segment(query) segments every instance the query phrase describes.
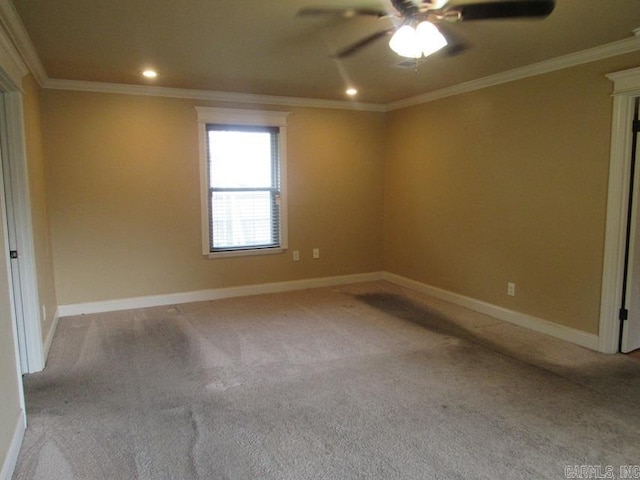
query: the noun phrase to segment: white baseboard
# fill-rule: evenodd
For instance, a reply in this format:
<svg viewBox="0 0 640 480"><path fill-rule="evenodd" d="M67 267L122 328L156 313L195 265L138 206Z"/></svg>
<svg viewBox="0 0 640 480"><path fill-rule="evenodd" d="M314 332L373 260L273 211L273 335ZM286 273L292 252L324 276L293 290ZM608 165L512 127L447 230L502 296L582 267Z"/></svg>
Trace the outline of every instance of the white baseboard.
<svg viewBox="0 0 640 480"><path fill-rule="evenodd" d="M59 317L59 308L56 308L50 329L45 340L43 351L44 363L46 367L46 364L52 342L57 328Z"/></svg>
<svg viewBox="0 0 640 480"><path fill-rule="evenodd" d="M282 292L314 288L381 280L384 276L383 272L373 272L367 273L328 277L323 277L292 281L250 285L161 295L156 295L77 304L64 305L58 306L58 313L60 317L150 307L221 299L226 298Z"/></svg>
<svg viewBox="0 0 640 480"><path fill-rule="evenodd" d="M8 450L3 462L0 472L0 480L11 480L17 461L26 428L26 419L24 410L21 410L17 420L12 439Z"/></svg>
<svg viewBox="0 0 640 480"><path fill-rule="evenodd" d="M599 346L598 336L526 314L511 310L449 291L435 287L391 273L385 272L383 276L383 280L438 298L483 314L545 334L597 351Z"/></svg>
<svg viewBox="0 0 640 480"><path fill-rule="evenodd" d="M160 295L156 295L59 306L55 319L68 316L177 304L270 293L274 293L313 288L341 285L371 281L384 280L452 303L496 318L517 325L598 351L598 336L526 314L501 307L387 272L372 272L368 273L261 284ZM47 354L54 332L55 324L49 334L45 348Z"/></svg>

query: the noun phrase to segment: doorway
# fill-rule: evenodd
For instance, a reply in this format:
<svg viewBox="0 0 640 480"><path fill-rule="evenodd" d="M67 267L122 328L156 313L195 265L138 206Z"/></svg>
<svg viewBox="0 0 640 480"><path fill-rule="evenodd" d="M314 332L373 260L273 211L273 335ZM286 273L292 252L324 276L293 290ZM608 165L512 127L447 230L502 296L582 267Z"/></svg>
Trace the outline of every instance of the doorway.
<svg viewBox="0 0 640 480"><path fill-rule="evenodd" d="M7 89L0 76L0 155L2 163L2 184L4 192L6 222L12 290L21 374L43 370L45 361L41 325L41 318L32 223L23 127L22 94L16 89Z"/></svg>
<svg viewBox="0 0 640 480"><path fill-rule="evenodd" d="M637 155L633 153L634 140L637 136L634 130L637 126L635 122L637 99L640 95L640 67L606 75L614 83L613 100L613 116L611 136L611 153L610 160L602 282L598 350L605 353L614 353L633 350L635 327L640 320L640 316L634 314L632 319L629 300L633 298L636 303L640 292L640 285L633 287L632 277L640 275L640 257L636 261L635 275L629 270L633 270L634 257L640 255L640 245L631 252L631 248L627 249L627 239L630 238L629 247L634 246L636 238L640 236L640 200L633 199L632 180L635 180L635 193L640 199L640 164L632 174L634 160ZM630 209L630 197L637 207ZM638 309L634 304L631 308Z"/></svg>
<svg viewBox="0 0 640 480"><path fill-rule="evenodd" d="M2 165L2 176L4 191L4 203L6 218L5 224L7 235L10 270L10 280L12 288L14 319L16 325L21 373L29 372L29 365L27 353L26 335L22 303L19 254L17 240L17 229L14 200L12 184L11 165L6 147L7 143L4 94L0 91L0 157Z"/></svg>
<svg viewBox="0 0 640 480"><path fill-rule="evenodd" d="M635 97L634 102L634 110L632 126L631 151L631 175L630 194L625 261L625 274L623 278L623 295L621 303L621 327L619 349L622 353L628 353L635 350L640 349L640 166L638 150L638 142L640 135L640 97Z"/></svg>

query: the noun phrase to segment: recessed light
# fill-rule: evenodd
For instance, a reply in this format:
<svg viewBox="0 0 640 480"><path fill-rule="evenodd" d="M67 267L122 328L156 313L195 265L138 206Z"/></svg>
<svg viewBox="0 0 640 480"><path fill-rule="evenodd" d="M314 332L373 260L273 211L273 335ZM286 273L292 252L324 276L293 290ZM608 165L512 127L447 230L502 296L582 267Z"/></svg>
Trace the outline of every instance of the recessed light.
<svg viewBox="0 0 640 480"><path fill-rule="evenodd" d="M358 92L358 90L354 88L348 88L345 93L350 96L355 96Z"/></svg>
<svg viewBox="0 0 640 480"><path fill-rule="evenodd" d="M153 70L149 69L142 71L142 75L147 78L156 78L157 76L157 72Z"/></svg>

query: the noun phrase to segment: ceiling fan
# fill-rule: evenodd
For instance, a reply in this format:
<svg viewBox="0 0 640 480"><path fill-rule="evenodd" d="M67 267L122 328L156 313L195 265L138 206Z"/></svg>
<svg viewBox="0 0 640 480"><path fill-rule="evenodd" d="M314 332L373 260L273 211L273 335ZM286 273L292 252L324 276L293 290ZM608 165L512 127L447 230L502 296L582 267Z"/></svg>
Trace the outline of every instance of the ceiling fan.
<svg viewBox="0 0 640 480"><path fill-rule="evenodd" d="M348 57L385 36L392 35L389 45L398 55L417 59L428 56L446 47L450 54L458 53L464 46L446 25L465 21L518 18L544 18L554 11L555 0L484 0L457 4L453 1L445 0L390 0L396 12L372 8L330 8L314 7L302 8L297 14L301 16L338 15L348 18L359 16L365 16L381 18L389 17L398 19L397 26L378 31L338 51L334 56L338 58Z"/></svg>

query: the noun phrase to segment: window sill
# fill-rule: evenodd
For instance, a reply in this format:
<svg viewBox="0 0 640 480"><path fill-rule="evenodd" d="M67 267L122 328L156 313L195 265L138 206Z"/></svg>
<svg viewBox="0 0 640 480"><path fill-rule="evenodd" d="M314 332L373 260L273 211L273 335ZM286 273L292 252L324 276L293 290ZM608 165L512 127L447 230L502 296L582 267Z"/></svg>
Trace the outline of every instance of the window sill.
<svg viewBox="0 0 640 480"><path fill-rule="evenodd" d="M281 254L285 252L287 248L280 247L275 248L252 249L244 250L235 250L215 252L208 252L204 253L204 257L211 259L252 256L265 255Z"/></svg>

